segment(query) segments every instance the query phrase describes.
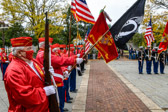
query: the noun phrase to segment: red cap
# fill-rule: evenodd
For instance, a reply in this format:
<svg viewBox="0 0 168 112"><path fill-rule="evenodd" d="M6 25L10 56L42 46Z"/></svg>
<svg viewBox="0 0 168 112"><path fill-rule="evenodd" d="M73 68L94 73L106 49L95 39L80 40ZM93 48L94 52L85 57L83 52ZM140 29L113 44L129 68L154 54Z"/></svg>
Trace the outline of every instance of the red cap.
<svg viewBox="0 0 168 112"><path fill-rule="evenodd" d="M19 37L17 38L12 38L11 41L12 47L21 47L28 46L32 46L32 38L30 37Z"/></svg>
<svg viewBox="0 0 168 112"><path fill-rule="evenodd" d="M53 48L59 47L61 46L57 43L51 46Z"/></svg>
<svg viewBox="0 0 168 112"><path fill-rule="evenodd" d="M5 48L1 48L1 50L5 50Z"/></svg>
<svg viewBox="0 0 168 112"><path fill-rule="evenodd" d="M72 44L70 44L70 47L74 47L74 45Z"/></svg>
<svg viewBox="0 0 168 112"><path fill-rule="evenodd" d="M77 46L80 48L81 48L84 46L82 45Z"/></svg>
<svg viewBox="0 0 168 112"><path fill-rule="evenodd" d="M45 37L42 37L38 39L39 43L42 42L46 41L45 40ZM54 38L49 37L49 42L52 43L53 39Z"/></svg>
<svg viewBox="0 0 168 112"><path fill-rule="evenodd" d="M66 48L66 45L65 44L61 44L60 47L61 48Z"/></svg>

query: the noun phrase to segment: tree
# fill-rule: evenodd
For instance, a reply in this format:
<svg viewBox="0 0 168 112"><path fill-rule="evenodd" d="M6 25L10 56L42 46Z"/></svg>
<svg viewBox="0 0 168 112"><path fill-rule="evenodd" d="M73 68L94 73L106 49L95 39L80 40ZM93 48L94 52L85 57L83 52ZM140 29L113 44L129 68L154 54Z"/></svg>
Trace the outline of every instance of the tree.
<svg viewBox="0 0 168 112"><path fill-rule="evenodd" d="M10 39L13 38L24 36L30 36L30 34L26 33L24 28L21 24L17 23L14 23L13 25L8 28L9 29L4 30L5 38L5 46L10 46L11 45L10 42L11 44ZM1 40L0 42L0 46L2 46ZM1 32L0 35L1 36L2 36Z"/></svg>
<svg viewBox="0 0 168 112"><path fill-rule="evenodd" d="M12 24L16 23L16 22L20 23L24 23L26 27L26 30L35 35L37 38L42 36L44 35L45 13L46 12L50 13L49 14L50 24L50 34L56 34L58 33L63 29L62 24L64 22L62 22L65 17L66 16L62 14L62 10L64 9L64 6L61 4L66 1L64 0L4 0L0 2L3 10L3 12L0 17L3 17L1 19L5 20Z"/></svg>
<svg viewBox="0 0 168 112"><path fill-rule="evenodd" d="M134 45L139 46L146 46L146 44L145 41L146 43L144 36L143 38L143 34L137 33L136 33L131 40L132 41Z"/></svg>
<svg viewBox="0 0 168 112"><path fill-rule="evenodd" d="M154 8L159 9L161 8L168 9L168 4L167 0L149 0L153 5Z"/></svg>
<svg viewBox="0 0 168 112"><path fill-rule="evenodd" d="M145 12L143 24L142 30L143 28L143 34L145 34L144 31L145 33L145 29L146 29L150 19L151 16L152 20L152 25L154 37L156 41L154 42L158 45L162 38L162 36L164 29L165 26L167 21L168 21L168 10L167 12L168 6L167 8L168 4L167 0L148 0L146 3Z"/></svg>

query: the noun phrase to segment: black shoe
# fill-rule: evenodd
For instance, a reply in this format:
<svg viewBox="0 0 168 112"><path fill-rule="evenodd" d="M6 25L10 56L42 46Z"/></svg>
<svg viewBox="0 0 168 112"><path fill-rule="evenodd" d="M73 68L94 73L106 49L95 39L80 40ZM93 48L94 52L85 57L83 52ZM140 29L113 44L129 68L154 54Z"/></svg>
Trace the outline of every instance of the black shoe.
<svg viewBox="0 0 168 112"><path fill-rule="evenodd" d="M68 103L72 103L72 101L68 100L70 101L65 102Z"/></svg>
<svg viewBox="0 0 168 112"><path fill-rule="evenodd" d="M154 73L157 74L159 73Z"/></svg>
<svg viewBox="0 0 168 112"><path fill-rule="evenodd" d="M63 108L63 111L68 111L68 109L67 108Z"/></svg>
<svg viewBox="0 0 168 112"><path fill-rule="evenodd" d="M79 89L75 89L74 92L77 92L78 90Z"/></svg>
<svg viewBox="0 0 168 112"><path fill-rule="evenodd" d="M79 71L78 70L78 75L81 76L82 76L82 73Z"/></svg>
<svg viewBox="0 0 168 112"><path fill-rule="evenodd" d="M69 100L73 100L73 98L71 96Z"/></svg>
<svg viewBox="0 0 168 112"><path fill-rule="evenodd" d="M71 91L69 92L75 93L79 90L77 89L73 90L75 91Z"/></svg>

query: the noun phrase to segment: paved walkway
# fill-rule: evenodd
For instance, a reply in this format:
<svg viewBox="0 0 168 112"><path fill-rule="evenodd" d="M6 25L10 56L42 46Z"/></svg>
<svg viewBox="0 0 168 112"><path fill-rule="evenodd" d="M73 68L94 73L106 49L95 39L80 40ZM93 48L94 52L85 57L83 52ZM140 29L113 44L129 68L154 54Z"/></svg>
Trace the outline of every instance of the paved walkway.
<svg viewBox="0 0 168 112"><path fill-rule="evenodd" d="M8 106L9 106L7 94L4 86L4 82L2 80L2 73L0 69L0 112L8 112Z"/></svg>
<svg viewBox="0 0 168 112"><path fill-rule="evenodd" d="M168 70L168 66L165 66L165 74L159 74L157 75L153 73L153 66L152 69L152 75L147 75L146 72L146 63L144 63L143 75L139 75L138 72L138 62L136 61L113 61L108 64L108 65L118 72L122 76L129 81L129 83L133 84L135 87L141 91L149 98L154 102L161 108L166 109L164 110L168 109Z"/></svg>
<svg viewBox="0 0 168 112"><path fill-rule="evenodd" d="M86 105L86 112L128 112L126 111L133 112L150 112L150 111L140 99L123 83L117 76L104 62L105 61L94 61L89 65L91 66L90 71L89 82L88 87L88 91Z"/></svg>

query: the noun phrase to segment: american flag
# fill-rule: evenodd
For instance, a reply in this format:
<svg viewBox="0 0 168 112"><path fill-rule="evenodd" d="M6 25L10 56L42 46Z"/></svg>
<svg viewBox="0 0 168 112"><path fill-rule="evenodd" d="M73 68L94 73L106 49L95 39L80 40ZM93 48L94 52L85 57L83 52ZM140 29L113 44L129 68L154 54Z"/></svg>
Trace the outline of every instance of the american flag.
<svg viewBox="0 0 168 112"><path fill-rule="evenodd" d="M90 29L89 27L85 36L85 40L84 41L86 42L88 37L89 31L90 33Z"/></svg>
<svg viewBox="0 0 168 112"><path fill-rule="evenodd" d="M87 41L87 37L88 37L86 33L85 37L85 41L84 39L85 43Z"/></svg>
<svg viewBox="0 0 168 112"><path fill-rule="evenodd" d="M71 11L73 14L76 20L77 21L81 21L79 20L85 21L85 22L94 24L95 22L94 18L91 13L87 5L86 0L72 0L71 5Z"/></svg>
<svg viewBox="0 0 168 112"><path fill-rule="evenodd" d="M88 30L85 36L85 53L87 53L90 47L90 43L87 39L90 32L90 31L89 27Z"/></svg>
<svg viewBox="0 0 168 112"><path fill-rule="evenodd" d="M85 46L85 52L86 54L89 50L90 46L90 43L87 39Z"/></svg>
<svg viewBox="0 0 168 112"><path fill-rule="evenodd" d="M151 46L151 42L153 42L155 40L153 35L152 26L152 22L150 17L150 20L145 32L145 36L144 36L146 40L148 48L149 47Z"/></svg>

